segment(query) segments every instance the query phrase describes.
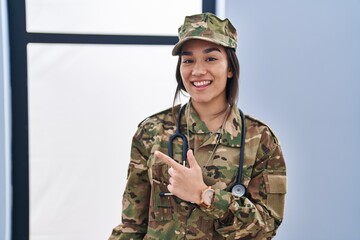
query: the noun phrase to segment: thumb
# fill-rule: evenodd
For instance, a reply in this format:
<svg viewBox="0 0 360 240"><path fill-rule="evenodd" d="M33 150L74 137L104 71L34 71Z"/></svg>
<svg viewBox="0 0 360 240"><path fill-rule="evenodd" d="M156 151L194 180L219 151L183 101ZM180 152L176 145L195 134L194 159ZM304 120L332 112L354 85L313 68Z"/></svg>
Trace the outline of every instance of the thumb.
<svg viewBox="0 0 360 240"><path fill-rule="evenodd" d="M187 152L187 156L190 168L198 167L199 166L195 158L192 150L190 148Z"/></svg>

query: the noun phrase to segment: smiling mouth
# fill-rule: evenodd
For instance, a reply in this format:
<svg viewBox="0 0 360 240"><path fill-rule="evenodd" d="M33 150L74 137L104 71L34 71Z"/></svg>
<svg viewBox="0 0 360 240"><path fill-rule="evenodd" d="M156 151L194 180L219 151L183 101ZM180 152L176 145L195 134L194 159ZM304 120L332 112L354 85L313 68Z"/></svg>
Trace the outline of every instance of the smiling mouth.
<svg viewBox="0 0 360 240"><path fill-rule="evenodd" d="M200 81L192 82L192 84L196 87L202 87L207 86L211 84L211 81L207 80L205 81Z"/></svg>

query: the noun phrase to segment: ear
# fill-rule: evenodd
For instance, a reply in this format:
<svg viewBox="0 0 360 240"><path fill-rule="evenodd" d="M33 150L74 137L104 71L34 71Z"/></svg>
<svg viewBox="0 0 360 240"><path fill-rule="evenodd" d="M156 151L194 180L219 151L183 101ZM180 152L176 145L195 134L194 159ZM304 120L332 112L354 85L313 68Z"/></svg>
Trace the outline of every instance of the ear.
<svg viewBox="0 0 360 240"><path fill-rule="evenodd" d="M227 78L232 78L233 77L233 73L231 69L229 67L227 74Z"/></svg>

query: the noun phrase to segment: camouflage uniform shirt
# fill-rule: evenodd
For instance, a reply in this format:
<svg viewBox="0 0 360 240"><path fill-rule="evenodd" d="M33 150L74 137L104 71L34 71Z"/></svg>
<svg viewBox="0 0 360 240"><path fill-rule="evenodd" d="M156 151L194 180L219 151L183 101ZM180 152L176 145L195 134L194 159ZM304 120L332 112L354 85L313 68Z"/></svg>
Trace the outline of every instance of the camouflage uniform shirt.
<svg viewBox="0 0 360 240"><path fill-rule="evenodd" d="M109 240L133 239L250 239L272 239L282 221L284 213L284 201L286 190L286 171L283 156L277 139L266 125L246 115L246 126L245 157L243 169L243 182L247 189L247 194L239 199L231 194L230 187L234 184L238 170L239 162L241 135L241 119L237 107L233 106L224 127L213 133L209 131L190 104L181 117L181 131L188 137L190 147L194 149L195 157L203 171L204 182L215 190L213 201L210 208L206 209L180 199L175 196L160 196L160 192L168 192L167 186L169 183L168 166L154 156L154 152L158 150L167 154L168 150L167 145L169 138L176 131L176 127L171 108L148 118L141 123L133 138L127 183L123 197L122 223L114 229ZM181 163L181 139L174 143L174 159ZM218 144L213 155L212 153L218 141ZM175 113L179 109L177 105Z"/></svg>

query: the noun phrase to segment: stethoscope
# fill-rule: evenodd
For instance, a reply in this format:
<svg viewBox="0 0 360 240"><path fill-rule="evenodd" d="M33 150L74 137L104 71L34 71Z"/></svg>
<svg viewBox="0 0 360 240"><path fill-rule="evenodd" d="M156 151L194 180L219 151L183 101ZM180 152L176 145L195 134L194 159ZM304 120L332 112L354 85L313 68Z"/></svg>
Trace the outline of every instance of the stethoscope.
<svg viewBox="0 0 360 240"><path fill-rule="evenodd" d="M240 150L240 155L238 173L236 179L236 181L231 188L231 191L234 197L239 197L243 196L246 192L246 188L242 182L242 176L244 160L244 150L246 130L245 122L245 118L243 112L239 109L242 125L241 139ZM182 165L185 166L186 164L187 159L188 141L186 136L182 133L180 129L181 123L181 116L185 108L186 104L184 105L183 105L179 111L177 121L176 132L172 135L170 136L168 144L168 153L171 158L173 158L173 143L175 139L180 138L182 141Z"/></svg>

